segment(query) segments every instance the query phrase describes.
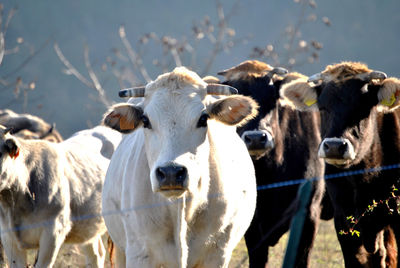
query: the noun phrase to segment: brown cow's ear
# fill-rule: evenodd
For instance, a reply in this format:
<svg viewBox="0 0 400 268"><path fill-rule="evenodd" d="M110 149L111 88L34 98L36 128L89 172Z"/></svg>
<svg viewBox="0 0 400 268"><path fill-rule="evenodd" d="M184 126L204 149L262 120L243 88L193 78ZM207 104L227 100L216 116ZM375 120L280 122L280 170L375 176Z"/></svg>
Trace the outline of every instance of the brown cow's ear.
<svg viewBox="0 0 400 268"><path fill-rule="evenodd" d="M381 84L381 86L378 92L378 97L380 105L387 107L390 109L394 109L400 106L400 80L396 78L391 77L384 80Z"/></svg>
<svg viewBox="0 0 400 268"><path fill-rule="evenodd" d="M19 152L20 150L18 146L16 141L13 139L7 139L5 142L5 148L11 158L15 159L19 156Z"/></svg>
<svg viewBox="0 0 400 268"><path fill-rule="evenodd" d="M207 111L211 118L219 121L228 125L243 125L255 117L258 113L258 106L256 102L252 98L240 95L235 95L233 96L229 96L225 98L219 100L211 104L207 107Z"/></svg>
<svg viewBox="0 0 400 268"><path fill-rule="evenodd" d="M287 100L294 104L295 108L299 110L318 110L317 101L318 96L315 88L311 86L309 82L307 82L306 78L300 78L283 85L280 91L280 95Z"/></svg>
<svg viewBox="0 0 400 268"><path fill-rule="evenodd" d="M141 108L131 104L127 103L122 103L124 104L119 104L112 106L108 112L104 115L103 120L103 124L122 133L129 133L135 130L141 123L141 119L143 112Z"/></svg>

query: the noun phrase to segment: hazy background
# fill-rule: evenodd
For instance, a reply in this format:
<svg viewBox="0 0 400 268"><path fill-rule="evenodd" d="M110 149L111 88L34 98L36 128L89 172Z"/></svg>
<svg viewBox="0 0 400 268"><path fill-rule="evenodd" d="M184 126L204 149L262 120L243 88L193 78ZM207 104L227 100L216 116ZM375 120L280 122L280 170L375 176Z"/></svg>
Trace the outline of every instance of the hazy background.
<svg viewBox="0 0 400 268"><path fill-rule="evenodd" d="M385 71L388 75L400 77L400 12L400 1L396 0L334 0L296 1L268 0L264 1L248 0L236 1L136 0L39 0L3 0L2 22L0 30L5 37L5 54L0 67L0 109L8 108L20 112L27 112L40 116L50 123L55 122L59 131L66 137L78 130L98 124L106 107L95 90L72 75L55 51L55 43L69 63L92 85L94 80L89 75L88 70L93 71L105 92L106 100L118 102L117 92L121 88L145 83L144 68L151 80L166 70L172 70L177 63L176 50L180 62L203 75L207 74L216 75L217 71L231 67L247 59L259 59L274 65L285 66L308 75L321 71L328 64L348 60L366 62L371 68ZM121 25L125 26L126 38L137 55L131 59L119 31ZM88 56L86 62L84 56L85 48Z"/></svg>

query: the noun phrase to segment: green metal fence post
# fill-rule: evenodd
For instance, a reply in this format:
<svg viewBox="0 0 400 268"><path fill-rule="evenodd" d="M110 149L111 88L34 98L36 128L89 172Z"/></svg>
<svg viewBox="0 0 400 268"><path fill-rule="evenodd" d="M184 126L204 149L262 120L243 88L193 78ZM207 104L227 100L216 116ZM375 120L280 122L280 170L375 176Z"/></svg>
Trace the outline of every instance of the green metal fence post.
<svg viewBox="0 0 400 268"><path fill-rule="evenodd" d="M291 224L290 233L285 255L283 264L282 268L294 268L298 250L298 246L301 238L303 227L307 210L307 205L309 204L312 190L312 181L307 179L300 187L298 191L299 198L300 202L298 210L292 220Z"/></svg>

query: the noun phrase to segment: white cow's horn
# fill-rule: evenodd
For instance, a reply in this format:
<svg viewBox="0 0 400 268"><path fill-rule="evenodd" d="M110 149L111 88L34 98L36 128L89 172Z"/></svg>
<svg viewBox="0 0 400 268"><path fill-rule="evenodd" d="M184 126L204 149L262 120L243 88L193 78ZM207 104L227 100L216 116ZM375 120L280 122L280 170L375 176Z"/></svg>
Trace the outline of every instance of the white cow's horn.
<svg viewBox="0 0 400 268"><path fill-rule="evenodd" d="M208 84L207 87L207 94L212 95L231 95L238 94L238 92L236 88L227 85L219 84Z"/></svg>
<svg viewBox="0 0 400 268"><path fill-rule="evenodd" d="M124 97L144 97L145 93L145 87L132 87L134 88L123 89L119 91L119 97L123 98Z"/></svg>

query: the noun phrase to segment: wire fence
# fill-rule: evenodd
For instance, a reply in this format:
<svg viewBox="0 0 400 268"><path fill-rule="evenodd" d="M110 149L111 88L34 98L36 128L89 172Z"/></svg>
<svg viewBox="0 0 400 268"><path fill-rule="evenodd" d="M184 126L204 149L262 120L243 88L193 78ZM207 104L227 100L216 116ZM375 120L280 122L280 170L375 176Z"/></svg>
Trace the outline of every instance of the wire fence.
<svg viewBox="0 0 400 268"><path fill-rule="evenodd" d="M301 184L306 181L315 181L321 179L329 180L333 179L342 178L355 175L359 175L367 173L384 171L398 169L400 168L400 163L395 164L372 168L355 170L347 171L342 172L333 174L327 174L323 177L302 178L302 179L289 180L280 182L257 186L257 191L262 191L284 187L292 186ZM125 214L129 213L133 211L137 211L141 210L148 209L176 204L183 201L180 198L175 200L167 200L163 202L137 206L121 210L107 211L97 214L92 214L82 215L75 217L70 218L73 221L80 221L87 220L92 218L101 217L105 217L120 214ZM1 233L13 232L32 229L49 226L53 225L53 220L52 219L48 220L45 220L41 222L32 224L16 226L17 227L2 229L0 232ZM219 193L208 194L209 199L218 197L221 194ZM187 201L191 201L188 198Z"/></svg>

